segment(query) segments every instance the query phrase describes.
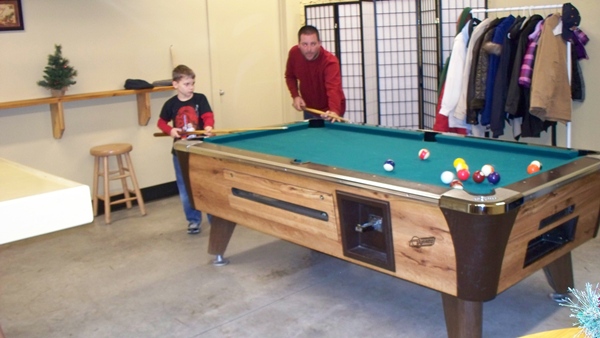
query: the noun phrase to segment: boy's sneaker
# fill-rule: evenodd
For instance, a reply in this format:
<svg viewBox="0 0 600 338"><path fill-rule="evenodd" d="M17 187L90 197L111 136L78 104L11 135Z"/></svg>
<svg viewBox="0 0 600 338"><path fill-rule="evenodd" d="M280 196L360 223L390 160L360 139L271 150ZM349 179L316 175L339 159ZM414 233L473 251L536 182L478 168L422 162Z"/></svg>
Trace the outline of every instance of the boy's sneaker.
<svg viewBox="0 0 600 338"><path fill-rule="evenodd" d="M199 223L193 223L193 222L188 224L188 231L187 229L188 234L197 234L201 232L201 228Z"/></svg>

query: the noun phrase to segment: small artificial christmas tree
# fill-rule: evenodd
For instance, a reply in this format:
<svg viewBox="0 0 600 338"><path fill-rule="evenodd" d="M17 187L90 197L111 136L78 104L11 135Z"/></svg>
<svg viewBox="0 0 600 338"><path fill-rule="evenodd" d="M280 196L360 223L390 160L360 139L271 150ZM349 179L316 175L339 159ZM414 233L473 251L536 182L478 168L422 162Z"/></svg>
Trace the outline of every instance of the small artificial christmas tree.
<svg viewBox="0 0 600 338"><path fill-rule="evenodd" d="M48 89L62 91L62 95L67 87L76 83L73 79L77 74L77 72L73 67L69 65L69 60L62 56L62 49L61 45L55 45L55 51L53 55L52 54L48 55L48 65L46 66L44 71L45 75L43 76L44 80L38 81L37 84Z"/></svg>

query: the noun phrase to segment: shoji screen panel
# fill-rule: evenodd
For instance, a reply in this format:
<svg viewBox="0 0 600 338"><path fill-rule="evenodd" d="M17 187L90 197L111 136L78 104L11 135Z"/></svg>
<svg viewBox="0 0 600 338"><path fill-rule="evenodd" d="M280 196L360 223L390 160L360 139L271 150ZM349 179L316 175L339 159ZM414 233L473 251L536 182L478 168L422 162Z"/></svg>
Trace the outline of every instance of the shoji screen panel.
<svg viewBox="0 0 600 338"><path fill-rule="evenodd" d="M381 125L390 126L397 126L411 128L419 128L419 85L417 57L417 23L416 2L412 0L405 0L401 1L376 1L376 12L378 51L379 97L379 109Z"/></svg>

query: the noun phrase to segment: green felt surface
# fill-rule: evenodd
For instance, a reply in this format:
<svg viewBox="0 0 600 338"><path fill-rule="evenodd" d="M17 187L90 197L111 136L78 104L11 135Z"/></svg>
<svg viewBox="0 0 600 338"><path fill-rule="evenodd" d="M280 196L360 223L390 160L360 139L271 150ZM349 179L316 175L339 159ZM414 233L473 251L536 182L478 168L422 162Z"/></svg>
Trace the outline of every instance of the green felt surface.
<svg viewBox="0 0 600 338"><path fill-rule="evenodd" d="M471 173L490 163L501 176L500 182L496 186L486 181L477 185L470 177L464 184L464 190L474 194L491 194L494 188L508 185L530 177L526 170L528 165L535 159L542 163L542 172L558 167L576 159L579 151L494 140L450 135L436 134L429 140L425 140L427 133L420 131L413 131L379 127L338 123L326 123L322 128L309 128L306 122L289 125L287 130L254 131L208 138L204 141L259 153L279 156L303 162L309 162L381 176L403 179L425 184L449 187L441 182L440 176L442 172L447 170L455 172L453 162L458 157L464 158ZM392 159L395 163L395 169L390 172L385 171L382 166L387 159ZM419 160L418 153L421 148L427 148L431 154L427 160Z"/></svg>

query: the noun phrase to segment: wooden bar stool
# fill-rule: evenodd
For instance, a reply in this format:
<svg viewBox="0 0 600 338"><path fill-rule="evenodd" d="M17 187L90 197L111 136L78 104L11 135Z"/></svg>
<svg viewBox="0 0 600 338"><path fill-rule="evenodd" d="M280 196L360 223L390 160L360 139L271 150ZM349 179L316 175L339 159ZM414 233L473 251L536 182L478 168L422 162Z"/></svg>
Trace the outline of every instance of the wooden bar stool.
<svg viewBox="0 0 600 338"><path fill-rule="evenodd" d="M144 203L137 181L132 163L129 154L133 148L131 144L123 143L116 143L91 147L90 154L95 157L94 169L93 192L93 206L94 216L98 215L98 199L104 200L105 221L107 225L111 223L110 213L111 209L111 205L125 203L129 210L132 206L132 201L137 200L142 215L146 214ZM113 180L121 180L122 190L111 194L109 182ZM110 170L109 165L110 156L115 156L118 166L117 170ZM101 177L103 180L103 193L101 196L98 191L98 184ZM122 194L125 196L121 199L111 201L111 197ZM129 190L127 179L128 177L132 183L133 190ZM123 158L126 163L123 163Z"/></svg>

